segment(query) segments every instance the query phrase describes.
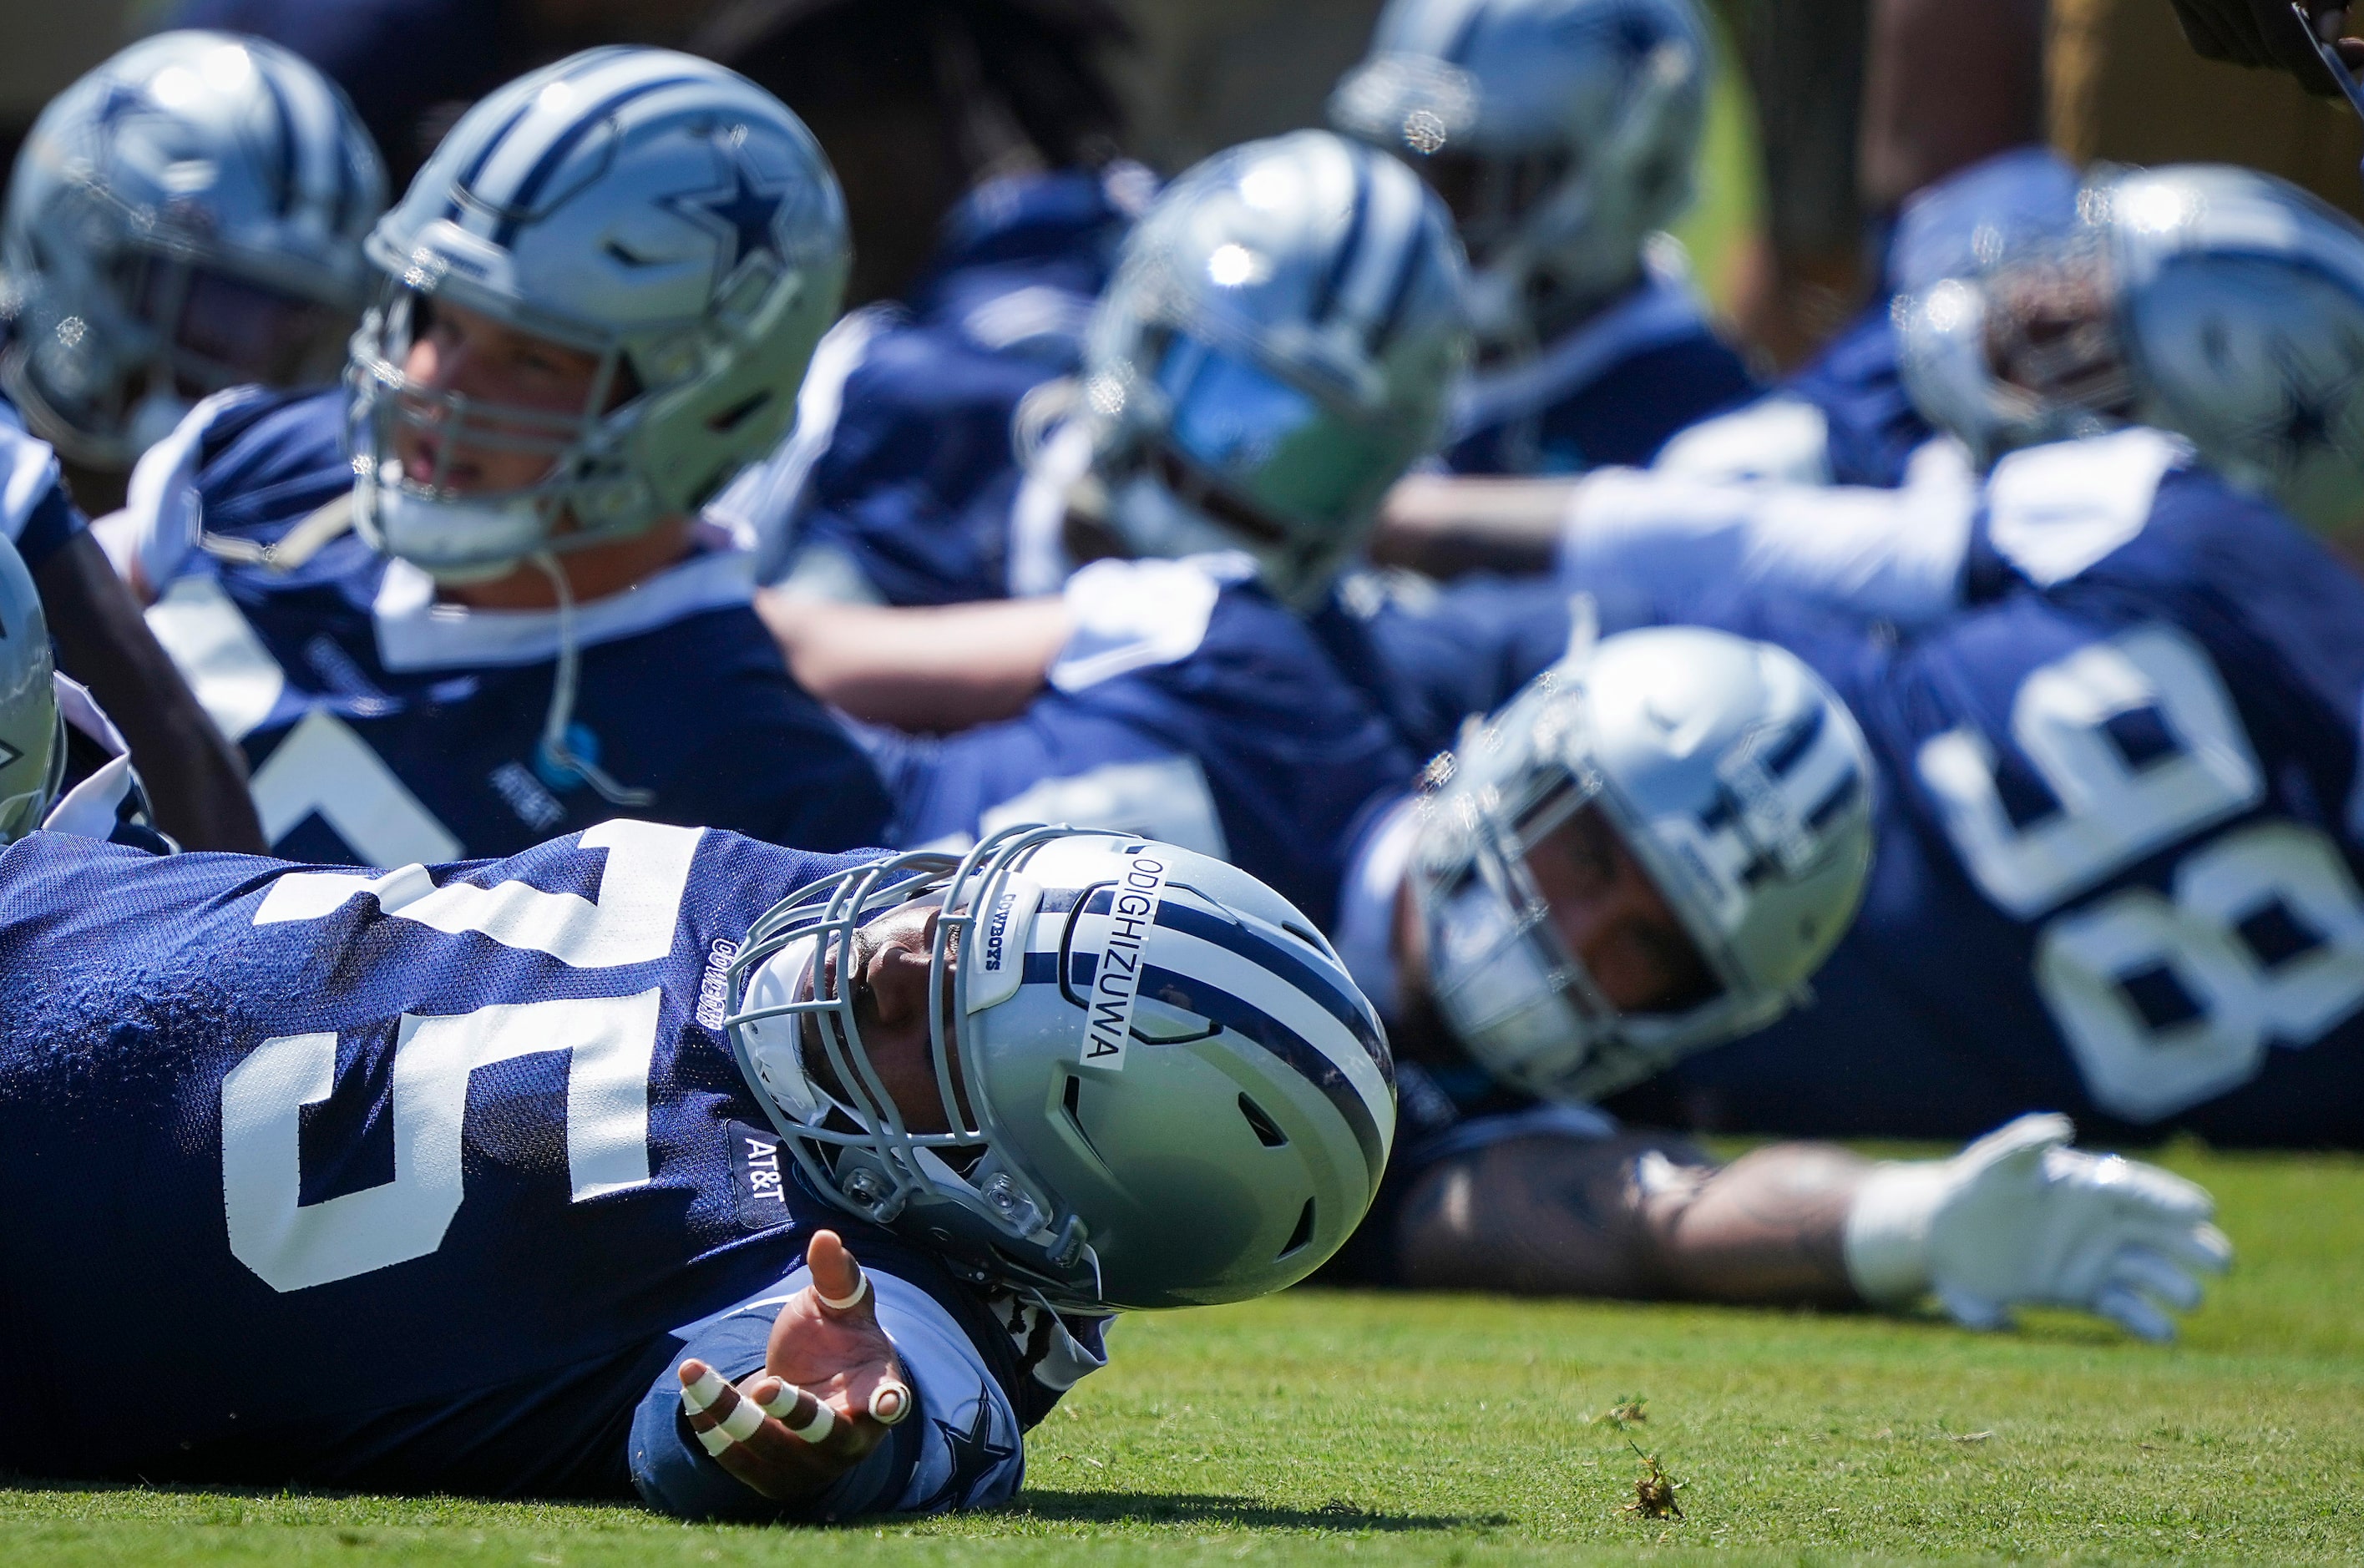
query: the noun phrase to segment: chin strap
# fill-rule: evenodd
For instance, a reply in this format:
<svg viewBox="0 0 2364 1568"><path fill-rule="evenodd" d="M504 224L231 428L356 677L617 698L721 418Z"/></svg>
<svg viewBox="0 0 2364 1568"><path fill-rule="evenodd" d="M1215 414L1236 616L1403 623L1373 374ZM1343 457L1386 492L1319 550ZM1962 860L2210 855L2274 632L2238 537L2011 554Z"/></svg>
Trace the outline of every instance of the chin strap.
<svg viewBox="0 0 2364 1568"><path fill-rule="evenodd" d="M574 627L574 600L569 582L550 551L537 551L530 560L550 579L555 594L559 628L559 645L552 695L540 744L540 756L551 768L573 772L608 805L633 809L652 805L656 797L654 791L622 784L593 762L577 755L565 739L573 718L579 669L579 652Z"/></svg>

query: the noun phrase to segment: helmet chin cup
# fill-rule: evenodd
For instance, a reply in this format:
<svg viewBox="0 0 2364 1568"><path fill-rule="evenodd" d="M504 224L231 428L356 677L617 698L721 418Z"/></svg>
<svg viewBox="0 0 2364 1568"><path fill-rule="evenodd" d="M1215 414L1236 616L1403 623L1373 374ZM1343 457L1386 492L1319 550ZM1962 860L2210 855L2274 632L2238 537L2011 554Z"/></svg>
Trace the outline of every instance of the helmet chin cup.
<svg viewBox="0 0 2364 1568"><path fill-rule="evenodd" d="M548 530L540 506L531 495L486 500L430 498L395 481L362 482L355 509L356 529L374 549L424 569L440 584L462 584L489 581L505 575L547 543Z"/></svg>

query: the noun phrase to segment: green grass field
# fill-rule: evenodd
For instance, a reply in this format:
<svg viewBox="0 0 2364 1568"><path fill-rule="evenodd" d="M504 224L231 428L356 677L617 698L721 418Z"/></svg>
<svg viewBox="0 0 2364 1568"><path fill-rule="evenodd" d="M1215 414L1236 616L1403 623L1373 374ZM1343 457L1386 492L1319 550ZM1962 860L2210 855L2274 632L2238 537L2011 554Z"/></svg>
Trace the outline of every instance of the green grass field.
<svg viewBox="0 0 2364 1568"><path fill-rule="evenodd" d="M622 1507L119 1489L0 1488L0 1563L296 1563L440 1562L532 1565L1077 1562L1109 1550L1166 1562L1353 1554L1358 1561L1585 1562L1713 1556L1718 1562L1837 1562L1893 1558L2352 1562L2364 1557L2364 1161L2179 1153L2168 1162L2214 1189L2242 1257L2177 1349L2155 1351L2070 1317L2045 1317L2009 1337L1971 1337L1937 1321L1302 1291L1251 1307L1127 1320L1116 1335L1117 1358L1032 1436L1029 1487L1009 1508L956 1518L821 1532L681 1527ZM1680 1481L1681 1521L1648 1521L1625 1511L1640 1466L1605 1410L1628 1396L1648 1401L1633 1437Z"/></svg>

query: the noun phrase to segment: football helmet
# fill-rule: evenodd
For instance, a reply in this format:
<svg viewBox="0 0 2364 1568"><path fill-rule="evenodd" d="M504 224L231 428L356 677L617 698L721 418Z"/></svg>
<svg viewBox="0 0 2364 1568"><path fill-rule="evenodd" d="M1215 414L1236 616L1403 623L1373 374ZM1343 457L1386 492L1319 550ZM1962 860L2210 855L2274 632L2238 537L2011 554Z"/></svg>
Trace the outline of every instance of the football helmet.
<svg viewBox="0 0 2364 1568"><path fill-rule="evenodd" d="M1209 856L1134 837L1026 826L998 833L963 857L912 852L842 872L801 889L759 920L730 968L729 1036L744 1076L816 1190L853 1214L897 1228L976 1277L1041 1294L1057 1306L1091 1310L1162 1307L1243 1299L1285 1287L1325 1261L1355 1229L1377 1188L1394 1131L1393 1069L1380 1023L1330 946L1296 909L1251 876ZM939 903L929 975L931 1058L947 1133L912 1134L866 1051L844 976L859 972L857 931L878 914L922 897Z"/></svg>
<svg viewBox="0 0 2364 1568"><path fill-rule="evenodd" d="M1850 924L1870 862L1873 763L1857 725L1837 695L1801 661L1779 648L1700 628L1663 628L1612 636L1541 675L1493 717L1471 722L1455 751L1432 766L1411 864L1412 889L1426 936L1431 992L1442 1016L1477 1062L1502 1081L1537 1095L1586 1101L1646 1078L1683 1056L1766 1025L1802 999L1807 981ZM1563 940L1530 857L1558 828L1596 806L1696 946L1710 980L1704 998L1674 1014L1620 1012Z"/></svg>
<svg viewBox="0 0 2364 1568"><path fill-rule="evenodd" d="M67 759L63 723L55 694L53 656L42 606L28 571L12 543L0 535L0 845L11 843L39 827L60 795Z"/></svg>
<svg viewBox="0 0 2364 1568"><path fill-rule="evenodd" d="M833 172L803 122L768 93L710 61L652 48L608 47L580 53L510 83L469 110L366 240L367 257L385 276L381 295L353 340L350 371L357 528L372 544L450 580L499 575L541 551L572 550L640 533L666 517L693 513L742 468L772 449L792 420L797 392L816 342L839 308L848 261L847 217ZM414 380L404 367L436 303L458 305L516 330L596 356L598 365L583 407L563 413L483 403ZM551 466L537 483L496 494L461 494L445 482L452 452L468 448L546 454ZM433 473L405 473L394 437L404 423L435 432Z"/></svg>
<svg viewBox="0 0 2364 1568"><path fill-rule="evenodd" d="M1477 330L1489 340L1535 338L1528 315L1541 284L1573 302L1600 302L1641 275L1644 240L1689 206L1712 74L1708 31L1693 0L1392 0L1380 16L1366 60L1342 78L1328 105L1332 125L1419 166L1452 206L1471 259Z"/></svg>
<svg viewBox="0 0 2364 1568"><path fill-rule="evenodd" d="M41 113L16 161L0 241L11 342L0 357L0 378L40 436L79 462L119 471L173 429L198 396L240 383L291 384L330 378L366 289L360 239L385 205L385 174L373 142L345 96L310 64L270 42L216 32L173 30L135 43L78 80Z"/></svg>
<svg viewBox="0 0 2364 1568"><path fill-rule="evenodd" d="M1466 358L1461 250L1444 208L1403 164L1323 131L1305 131L1234 149L1195 167L1171 185L1131 234L1087 334L1079 414L1091 433L1093 475L1105 494L1107 522L1134 555L1167 557L1242 549L1257 557L1266 586L1293 604L1316 600L1366 536L1384 492L1439 439L1447 392Z"/></svg>
<svg viewBox="0 0 2364 1568"><path fill-rule="evenodd" d="M2364 228L2288 183L2245 169L2198 165L2108 172L2090 182L2080 198L2084 219L2074 238L2002 260L1983 273L1940 283L1899 305L1905 384L1924 417L1961 437L1985 461L2016 446L2141 422L2182 434L2227 479L2275 499L2299 519L2327 528L2350 521L2364 505Z"/></svg>

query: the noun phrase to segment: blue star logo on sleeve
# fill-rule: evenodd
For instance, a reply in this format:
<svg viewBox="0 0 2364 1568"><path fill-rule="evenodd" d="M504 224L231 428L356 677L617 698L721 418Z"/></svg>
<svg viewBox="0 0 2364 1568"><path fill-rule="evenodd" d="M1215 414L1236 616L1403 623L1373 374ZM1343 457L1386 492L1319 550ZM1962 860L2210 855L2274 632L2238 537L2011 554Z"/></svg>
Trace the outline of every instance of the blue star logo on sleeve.
<svg viewBox="0 0 2364 1568"><path fill-rule="evenodd" d="M727 278L751 256L767 252L775 261L786 262L777 234L778 217L786 198L786 187L764 189L743 154L726 142L719 149L729 183L721 188L678 194L665 198L665 205L685 218L730 240L733 248L719 266L718 277Z"/></svg>
<svg viewBox="0 0 2364 1568"><path fill-rule="evenodd" d="M949 1477L915 1510L921 1513L970 1507L980 1485L988 1479L997 1466L1012 1456L1016 1448L991 1442L993 1407L988 1389L980 1383L974 1406L975 1417L965 1430L940 1418L932 1421L951 1451L953 1464Z"/></svg>

